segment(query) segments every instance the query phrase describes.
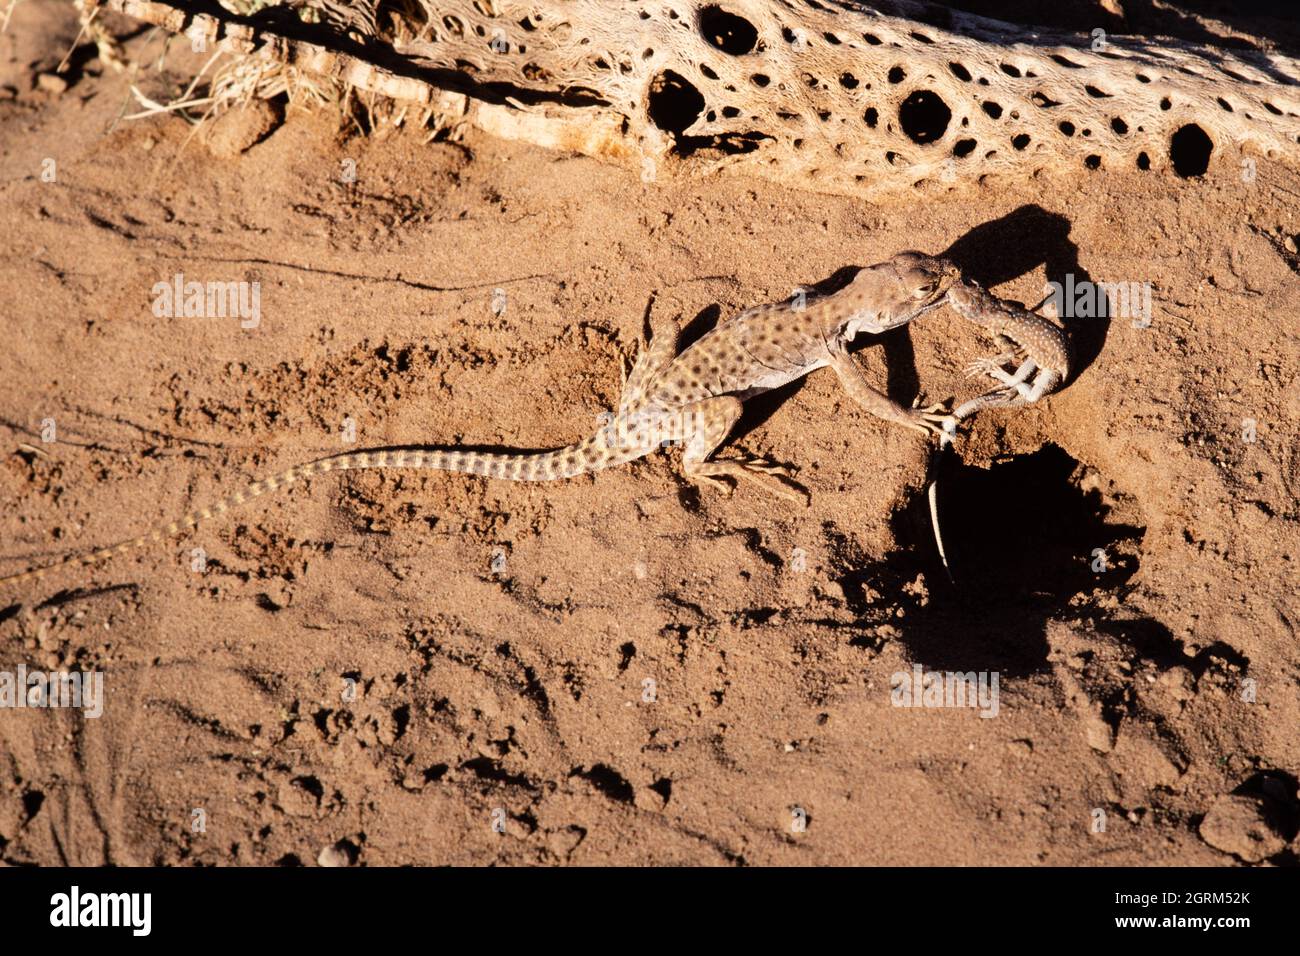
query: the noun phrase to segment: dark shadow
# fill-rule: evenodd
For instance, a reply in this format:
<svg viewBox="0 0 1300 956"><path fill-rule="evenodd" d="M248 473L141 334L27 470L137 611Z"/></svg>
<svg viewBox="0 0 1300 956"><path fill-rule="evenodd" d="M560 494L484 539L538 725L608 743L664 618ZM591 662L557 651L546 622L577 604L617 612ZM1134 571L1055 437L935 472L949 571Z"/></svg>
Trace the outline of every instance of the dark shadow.
<svg viewBox="0 0 1300 956"><path fill-rule="evenodd" d="M1289 843L1300 833L1300 800L1296 799L1300 791L1300 782L1294 774L1281 770L1271 769L1255 772L1231 792L1235 795L1258 796L1277 804L1279 832Z"/></svg>
<svg viewBox="0 0 1300 956"><path fill-rule="evenodd" d="M679 353L693 344L717 326L721 318L721 310L718 305L713 304L704 308L692 319L682 327L678 345Z"/></svg>
<svg viewBox="0 0 1300 956"><path fill-rule="evenodd" d="M1177 0L1177 5L1192 13L1214 18L1233 28L1252 35L1265 37L1273 41L1279 50L1295 55L1300 53L1300 6L1269 0ZM1164 6L1158 8L1153 0L1129 0L1125 7L1129 19L1139 31L1160 29L1171 35L1182 36L1181 25L1175 24L1167 27L1157 18L1166 15L1199 30L1203 28L1177 11ZM1233 38L1216 38L1209 40L1219 46L1230 47L1249 42Z"/></svg>
<svg viewBox="0 0 1300 956"><path fill-rule="evenodd" d="M992 290L1043 265L1047 280L1067 288L1093 282L1092 278L1079 261L1078 248L1070 238L1071 222L1064 216L1029 203L1002 217L977 226L953 243L942 255L955 263L965 276ZM1095 317L1064 317L1059 319L1068 336L1073 357L1070 382L1095 361L1104 347L1110 324L1108 315Z"/></svg>
<svg viewBox="0 0 1300 956"><path fill-rule="evenodd" d="M1046 670L1046 623L1062 615L1076 597L1101 592L1123 594L1138 566L1137 553L1145 528L1110 522L1098 492L1082 492L1072 480L1079 462L1051 443L1033 453L1000 459L987 469L965 465L953 454L946 455L938 470L938 509L945 546L955 583L949 584L934 540L927 497L923 491L896 512L891 523L899 548L881 561L858 565L851 555L838 579L854 611L868 620L880 611L862 596L868 586L898 602L905 614L893 621L912 658L928 668L959 671L997 671L1012 678ZM1151 631L1139 653L1164 661L1181 654L1178 643L1166 630L1162 639ZM924 601L908 586L920 574L931 584Z"/></svg>
<svg viewBox="0 0 1300 956"><path fill-rule="evenodd" d="M942 5L914 0L878 0L871 5L883 14L905 17L958 33L963 32L958 21L961 14L970 14L1018 29L1009 40L1044 46L1068 46L1072 40L1087 49L1092 30L1100 28L1126 46L1139 51L1168 37L1201 47L1200 52L1215 61L1214 48L1228 50L1273 74L1282 84L1294 82L1270 69L1261 56L1256 63L1256 56L1265 52L1252 36L1268 39L1281 51L1293 55L1300 50L1300 9L1272 0L1124 0L1122 16L1107 11L1098 3L1046 4L1038 0L950 0ZM1223 25L1202 22L1197 16L1208 18ZM1232 30L1243 32L1247 36L1233 35Z"/></svg>
<svg viewBox="0 0 1300 956"><path fill-rule="evenodd" d="M920 380L916 365L915 352L908 326L903 326L886 332L876 340L883 349L887 375L884 392L899 405L910 406L920 392Z"/></svg>

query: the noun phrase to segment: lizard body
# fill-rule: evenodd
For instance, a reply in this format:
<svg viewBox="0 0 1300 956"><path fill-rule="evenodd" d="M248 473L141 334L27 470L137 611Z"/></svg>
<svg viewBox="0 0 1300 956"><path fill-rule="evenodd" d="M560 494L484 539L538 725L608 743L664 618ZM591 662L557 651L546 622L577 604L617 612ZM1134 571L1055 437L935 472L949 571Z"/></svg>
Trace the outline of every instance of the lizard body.
<svg viewBox="0 0 1300 956"><path fill-rule="evenodd" d="M443 447L386 448L338 454L297 466L143 535L53 564L0 578L0 586L36 580L64 564L89 565L180 534L243 503L306 478L335 471L386 468L434 469L516 481L554 480L596 471L643 457L669 441L683 443L684 476L699 483L719 484L722 478L750 479L783 496L804 499L787 481L790 469L753 459L709 459L737 422L745 400L830 365L851 396L873 415L925 432L944 433L937 423L949 421L935 409L904 408L870 386L846 347L859 333L879 333L904 324L942 305L959 272L947 261L909 252L860 270L846 286L831 294L807 298L806 304L787 302L751 308L720 324L679 354L677 330L644 343L625 382L617 411L607 425L581 441L556 450L537 453L491 453Z"/></svg>
<svg viewBox="0 0 1300 956"><path fill-rule="evenodd" d="M1034 402L1059 387L1069 374L1071 357L1067 337L1061 328L1018 304L997 298L973 282L961 281L949 288L948 302L958 314L986 329L1007 350L1000 354L974 362L968 369L969 375L986 374L1002 385L964 403L953 412L953 419L960 421L984 408L1012 406ZM1013 374L1002 366L1023 355L1023 360Z"/></svg>

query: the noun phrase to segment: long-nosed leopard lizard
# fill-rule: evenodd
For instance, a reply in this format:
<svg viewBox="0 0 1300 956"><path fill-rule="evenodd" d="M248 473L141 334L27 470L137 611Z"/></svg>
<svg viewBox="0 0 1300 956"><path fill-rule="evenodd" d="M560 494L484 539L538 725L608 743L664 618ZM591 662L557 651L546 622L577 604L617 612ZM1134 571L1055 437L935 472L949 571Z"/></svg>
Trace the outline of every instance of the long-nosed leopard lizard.
<svg viewBox="0 0 1300 956"><path fill-rule="evenodd" d="M939 436L950 419L935 406L925 409L905 408L870 386L847 346L861 333L878 334L907 323L944 303L960 272L948 261L909 251L859 271L845 287L831 294L751 308L724 322L679 353L677 333L657 335L642 348L625 382L616 416L592 436L561 449L538 453L488 453L450 448L424 447L343 453L297 466L153 531L100 550L72 556L59 563L0 578L0 586L34 580L65 564L89 565L184 532L251 499L308 477L333 471L382 468L436 469L518 481L544 481L575 476L644 457L669 440L684 444L683 474L695 482L718 484L723 477L752 480L781 495L804 500L805 496L788 482L790 469L755 459L710 458L738 421L744 400L779 387L826 366L833 368L850 397L875 416Z"/></svg>

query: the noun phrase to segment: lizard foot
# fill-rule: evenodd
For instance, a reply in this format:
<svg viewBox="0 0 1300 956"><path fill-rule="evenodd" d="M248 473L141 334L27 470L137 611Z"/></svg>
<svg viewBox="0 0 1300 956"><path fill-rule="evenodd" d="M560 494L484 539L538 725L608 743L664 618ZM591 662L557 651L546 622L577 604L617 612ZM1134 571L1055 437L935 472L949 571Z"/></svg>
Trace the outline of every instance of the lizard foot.
<svg viewBox="0 0 1300 956"><path fill-rule="evenodd" d="M743 460L726 459L698 463L686 473L692 481L722 484L719 475L738 481L745 480L753 482L772 494L806 506L811 501L807 490L790 479L790 469L780 465L756 459Z"/></svg>
<svg viewBox="0 0 1300 956"><path fill-rule="evenodd" d="M794 467L773 462L767 459L751 458L744 463L747 469L764 473L786 479L793 479L795 472Z"/></svg>
<svg viewBox="0 0 1300 956"><path fill-rule="evenodd" d="M1014 353L1004 353L996 356L981 358L967 365L964 371L967 377L977 377L981 375L995 377L994 372L1005 372L1004 365L1014 359Z"/></svg>
<svg viewBox="0 0 1300 956"><path fill-rule="evenodd" d="M908 409L908 419L902 423L927 435L938 435L941 440L955 432L957 421L945 403L936 403L924 408Z"/></svg>

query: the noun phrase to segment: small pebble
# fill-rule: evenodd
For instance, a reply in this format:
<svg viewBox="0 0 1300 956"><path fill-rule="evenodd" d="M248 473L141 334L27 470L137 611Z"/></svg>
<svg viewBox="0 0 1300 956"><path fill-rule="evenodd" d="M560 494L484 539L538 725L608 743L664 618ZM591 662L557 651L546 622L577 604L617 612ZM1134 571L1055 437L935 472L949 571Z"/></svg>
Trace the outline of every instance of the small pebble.
<svg viewBox="0 0 1300 956"><path fill-rule="evenodd" d="M37 78L37 84L38 88L44 91L56 94L60 94L67 90L68 86L67 80L63 77L56 73L40 73Z"/></svg>
<svg viewBox="0 0 1300 956"><path fill-rule="evenodd" d="M317 860L319 866L326 867L346 867L350 865L350 860L347 853L338 846L328 846L320 851Z"/></svg>

